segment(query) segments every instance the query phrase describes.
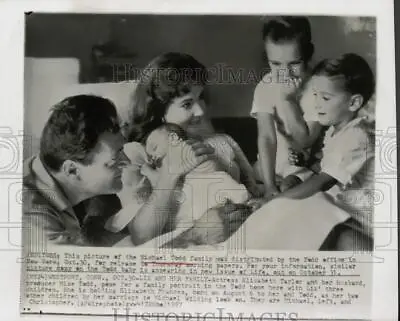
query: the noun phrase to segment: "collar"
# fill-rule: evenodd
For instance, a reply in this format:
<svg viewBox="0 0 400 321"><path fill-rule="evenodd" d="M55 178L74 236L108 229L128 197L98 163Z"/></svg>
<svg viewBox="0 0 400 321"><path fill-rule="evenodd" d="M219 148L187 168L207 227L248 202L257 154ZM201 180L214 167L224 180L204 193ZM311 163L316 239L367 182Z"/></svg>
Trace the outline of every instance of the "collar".
<svg viewBox="0 0 400 321"><path fill-rule="evenodd" d="M32 182L36 188L37 188L50 204L60 211L66 211L70 213L75 216L75 215L72 209L72 205L65 194L60 185L56 180L49 172L45 167L38 156L33 156L28 162L30 168Z"/></svg>
<svg viewBox="0 0 400 321"><path fill-rule="evenodd" d="M342 128L334 135L335 137L337 136L344 131L349 128L352 127L359 125L362 122L367 121L368 117L369 116L360 116L355 118L348 123ZM334 127L332 126L330 126L326 133L326 137L331 138L334 131Z"/></svg>

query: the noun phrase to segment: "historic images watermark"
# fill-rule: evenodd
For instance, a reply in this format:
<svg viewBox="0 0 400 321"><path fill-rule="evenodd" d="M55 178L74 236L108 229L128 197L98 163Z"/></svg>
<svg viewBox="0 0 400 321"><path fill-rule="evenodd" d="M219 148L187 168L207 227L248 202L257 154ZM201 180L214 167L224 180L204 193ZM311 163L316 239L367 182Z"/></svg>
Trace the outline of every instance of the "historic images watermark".
<svg viewBox="0 0 400 321"><path fill-rule="evenodd" d="M251 68L233 67L223 63L217 63L212 66L204 69L188 69L180 70L168 69L168 78L171 84L181 82L185 79L196 80L204 83L208 85L233 85L257 84L260 82L273 83L271 82L286 83L291 80L286 69L279 70L275 78L269 74L270 69L265 67L257 70ZM147 77L152 77L165 76L166 72L164 69L143 69L127 62L116 62L108 63L112 69L113 78L113 82L122 82L135 81L139 79L146 80Z"/></svg>
<svg viewBox="0 0 400 321"><path fill-rule="evenodd" d="M131 311L129 307L121 309L115 308L114 309L113 321L149 321L153 320L162 321L205 321L209 320L228 321L252 321L275 320L298 320L298 313L294 312L265 312L258 314L252 314L246 316L242 313L235 313L222 308L216 308L216 311L209 311L202 313L186 313L188 312L180 313L171 312L165 313L144 313L138 314Z"/></svg>

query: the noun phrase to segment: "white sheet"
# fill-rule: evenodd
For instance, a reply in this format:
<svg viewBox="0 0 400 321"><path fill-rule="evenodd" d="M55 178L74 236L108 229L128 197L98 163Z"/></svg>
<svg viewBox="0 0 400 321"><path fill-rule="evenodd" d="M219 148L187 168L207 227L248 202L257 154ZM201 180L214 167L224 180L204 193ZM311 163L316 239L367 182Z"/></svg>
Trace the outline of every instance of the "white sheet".
<svg viewBox="0 0 400 321"><path fill-rule="evenodd" d="M333 204L330 196L324 193L319 193L305 200L275 199L262 207L252 214L244 224L225 242L214 246L204 246L191 248L197 251L201 249L207 250L240 251L245 249L250 250L318 250L327 236L334 226L345 221L350 217L348 213ZM143 248L156 248L169 241L181 233L183 231L175 231L153 239L139 247ZM129 236L114 246L132 246Z"/></svg>

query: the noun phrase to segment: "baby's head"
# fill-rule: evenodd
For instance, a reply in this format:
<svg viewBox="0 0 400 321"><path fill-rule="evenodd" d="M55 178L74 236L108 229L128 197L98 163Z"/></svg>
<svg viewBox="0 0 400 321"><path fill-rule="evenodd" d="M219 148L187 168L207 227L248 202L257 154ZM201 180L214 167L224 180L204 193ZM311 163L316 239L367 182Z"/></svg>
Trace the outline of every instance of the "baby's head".
<svg viewBox="0 0 400 321"><path fill-rule="evenodd" d="M374 92L375 85L374 76L372 71L368 64L363 58L356 54L349 53L342 56L338 59L328 59L324 60L317 65L312 72L312 76L307 86L313 96L313 106L318 114L318 120L324 126L336 126L346 123L355 117L357 113L369 100Z"/></svg>
<svg viewBox="0 0 400 321"><path fill-rule="evenodd" d="M175 140L186 140L187 138L186 132L179 126L175 124L169 123L165 123L151 132L145 141L146 144L145 149L150 162L156 167L159 167L160 163L164 157L167 153L168 147L171 142Z"/></svg>
<svg viewBox="0 0 400 321"><path fill-rule="evenodd" d="M276 77L284 76L295 77L303 77L305 71L308 63L312 57L314 50L311 35L311 27L309 21L306 17L283 16L268 22L264 25L262 33L265 47L265 52L271 69L271 73Z"/></svg>

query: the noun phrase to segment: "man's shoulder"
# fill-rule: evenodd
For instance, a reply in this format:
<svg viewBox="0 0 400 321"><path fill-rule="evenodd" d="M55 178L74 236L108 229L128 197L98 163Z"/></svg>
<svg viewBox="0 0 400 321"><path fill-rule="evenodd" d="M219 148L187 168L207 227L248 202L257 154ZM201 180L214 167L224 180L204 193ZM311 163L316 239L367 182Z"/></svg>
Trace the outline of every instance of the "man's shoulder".
<svg viewBox="0 0 400 321"><path fill-rule="evenodd" d="M33 216L42 215L50 219L51 218L59 220L58 212L53 203L49 201L49 198L55 200L58 195L52 195L55 191L41 181L39 175L34 169L35 164L38 160L38 156L34 156L24 161L23 178L22 200L23 214L26 215Z"/></svg>
<svg viewBox="0 0 400 321"><path fill-rule="evenodd" d="M87 215L91 217L101 217L104 221L110 217L116 213L122 208L121 203L119 197L115 194L109 194L107 195L102 195L96 196L87 200Z"/></svg>

